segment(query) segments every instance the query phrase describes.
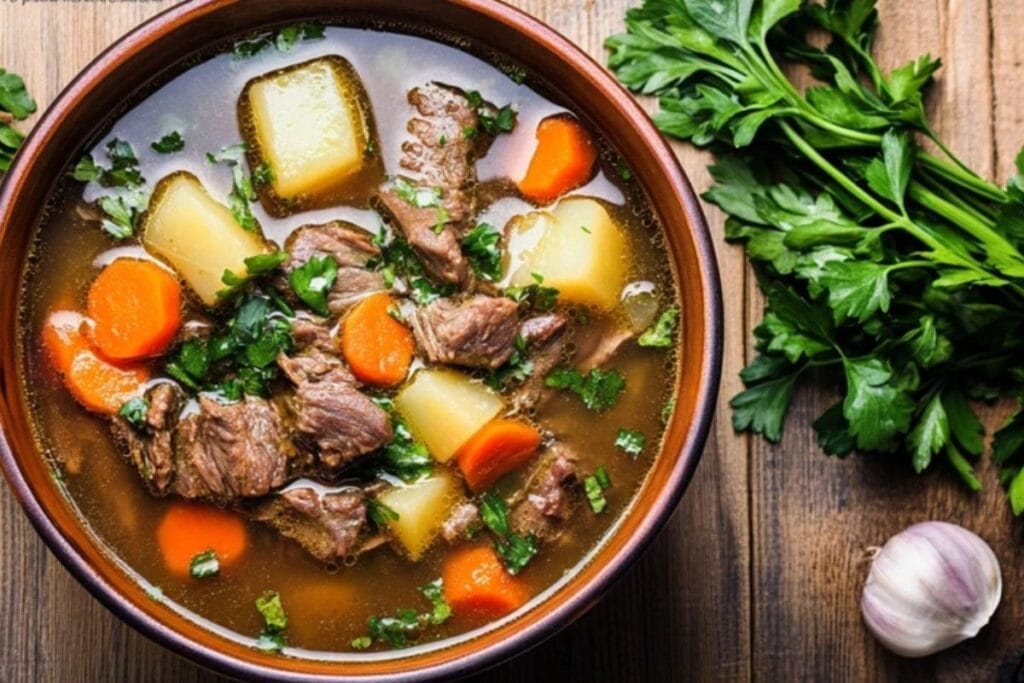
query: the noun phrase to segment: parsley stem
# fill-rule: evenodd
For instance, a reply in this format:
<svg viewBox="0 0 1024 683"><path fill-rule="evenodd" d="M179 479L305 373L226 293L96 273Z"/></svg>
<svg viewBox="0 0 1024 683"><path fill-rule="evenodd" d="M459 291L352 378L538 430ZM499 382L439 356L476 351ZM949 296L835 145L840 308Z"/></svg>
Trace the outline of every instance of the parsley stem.
<svg viewBox="0 0 1024 683"><path fill-rule="evenodd" d="M1024 266L1024 260L1014 246L1000 234L994 230L991 222L984 220L973 212L964 209L940 197L919 183L913 181L908 188L909 196L926 208L942 216L954 224L968 232L975 237L983 244L1006 250Z"/></svg>
<svg viewBox="0 0 1024 683"><path fill-rule="evenodd" d="M984 197L1002 203L1008 200L1006 192L997 186L978 177L972 173L965 173L959 168L941 159L927 153L920 149L917 154L917 161L943 178L960 186L965 189L971 190Z"/></svg>

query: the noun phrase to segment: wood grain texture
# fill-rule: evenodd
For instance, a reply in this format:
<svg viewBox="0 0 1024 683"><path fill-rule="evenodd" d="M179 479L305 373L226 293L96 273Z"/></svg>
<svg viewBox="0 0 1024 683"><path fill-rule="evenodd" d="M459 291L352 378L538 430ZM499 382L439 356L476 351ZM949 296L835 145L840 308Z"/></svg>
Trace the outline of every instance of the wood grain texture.
<svg viewBox="0 0 1024 683"><path fill-rule="evenodd" d="M727 400L740 388L736 373L750 357L749 332L760 318L760 300L739 250L723 244L721 213L707 207L723 278L726 318L725 364L718 419L694 482L665 532L601 604L565 632L507 665L477 678L481 681L641 681L720 680L809 681L916 680L967 681L992 679L999 665L1024 646L1024 602L1013 588L1024 582L1024 561L1019 524L1012 520L989 468L984 473L986 494L971 497L944 471L917 478L902 461L856 457L843 462L821 456L808 425L834 398L815 391L798 396L784 441L776 447L732 433ZM0 493L0 680L13 683L63 681L212 681L221 679L156 646L118 621L84 591L46 550L5 488ZM953 148L978 171L1006 178L1024 134L1024 5L1018 0L881 0L884 28L878 49L883 66L893 67L925 51L941 55L947 63L931 101L936 125ZM861 626L857 604L864 573L863 548L880 542L909 523L929 518L949 519L974 529L993 544L1001 560L1008 591L993 625L976 640L935 658L913 662L892 657L879 648ZM83 65L122 33L174 2L0 2L0 66L22 74L44 107ZM515 4L558 29L603 62L603 38L622 29L622 15L630 0L513 0ZM698 190L708 186L707 155L676 143L676 152Z"/></svg>

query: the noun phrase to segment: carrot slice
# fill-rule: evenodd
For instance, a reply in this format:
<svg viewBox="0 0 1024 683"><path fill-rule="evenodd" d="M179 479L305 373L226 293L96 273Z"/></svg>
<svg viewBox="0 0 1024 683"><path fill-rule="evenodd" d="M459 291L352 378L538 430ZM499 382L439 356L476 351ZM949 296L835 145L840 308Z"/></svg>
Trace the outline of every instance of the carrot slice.
<svg viewBox="0 0 1024 683"><path fill-rule="evenodd" d="M379 386L392 386L405 380L414 352L414 340L409 329L393 317L392 311L397 310L391 297L385 291L367 297L358 303L344 319L341 326L341 347L345 358L355 376L364 383Z"/></svg>
<svg viewBox="0 0 1024 683"><path fill-rule="evenodd" d="M563 115L543 119L536 130L537 145L525 176L518 184L520 192L528 199L537 203L546 204L588 181L592 174L598 151L591 135L576 119Z"/></svg>
<svg viewBox="0 0 1024 683"><path fill-rule="evenodd" d="M495 419L485 425L464 444L456 456L460 468L469 486L476 492L489 488L499 478L523 465L537 449L541 440L541 435L534 427L519 421L504 419Z"/></svg>
<svg viewBox="0 0 1024 683"><path fill-rule="evenodd" d="M119 367L100 357L92 348L82 329L86 321L80 314L69 311L58 311L50 314L43 328L43 343L56 369L63 375L65 383L72 395L89 410L105 414L115 414L125 402L141 393L150 373L145 368L137 366Z"/></svg>
<svg viewBox="0 0 1024 683"><path fill-rule="evenodd" d="M174 502L169 507L158 525L156 532L157 541L167 568L178 575L187 576L194 556L213 549L222 568L238 560L247 549L248 539L245 524L240 516L213 506L188 502Z"/></svg>
<svg viewBox="0 0 1024 683"><path fill-rule="evenodd" d="M529 592L525 584L519 579L507 573L493 549L486 546L458 548L447 556L442 570L443 588L447 600L456 615L468 615L489 618L497 618L517 609L529 599Z"/></svg>
<svg viewBox="0 0 1024 683"><path fill-rule="evenodd" d="M87 313L94 323L93 341L102 354L112 360L131 360L157 356L164 352L173 340L181 324L182 292L178 280L163 268L149 261L130 259L119 259L106 266L93 282L88 292Z"/></svg>

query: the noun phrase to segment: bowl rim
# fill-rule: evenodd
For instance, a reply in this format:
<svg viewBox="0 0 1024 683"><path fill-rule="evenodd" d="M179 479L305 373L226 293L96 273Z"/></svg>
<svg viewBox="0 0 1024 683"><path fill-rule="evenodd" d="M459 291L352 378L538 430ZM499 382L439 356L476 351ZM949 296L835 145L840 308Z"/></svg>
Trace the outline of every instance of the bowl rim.
<svg viewBox="0 0 1024 683"><path fill-rule="evenodd" d="M627 120L672 190L690 225L677 230L690 233L700 270L699 277L702 290L704 335L700 383L676 463L648 508L638 514L642 517L635 531L614 556L584 586L507 639L479 648L464 657L388 675L396 681L462 677L497 664L536 646L559 631L594 605L640 556L667 523L694 474L713 422L723 358L723 319L721 284L711 236L697 197L675 154L637 101L599 63L557 31L523 11L496 0L437 0L438 4L459 7L505 25L601 88L603 95ZM109 610L148 638L202 665L228 675L285 681L366 680L366 676L343 676L296 672L243 660L192 639L138 608L134 603L90 565L78 547L62 533L24 475L8 439L6 420L0 421L0 466L11 490L47 546L78 581ZM35 156L44 148L51 134L65 124L59 115L102 84L106 70L131 59L149 40L155 40L169 27L199 20L208 12L240 3L244 0L190 0L168 8L132 29L85 66L53 101L30 132L7 175L0 182L0 241L8 229L14 199L30 174ZM676 412L669 424L679 422L682 416Z"/></svg>

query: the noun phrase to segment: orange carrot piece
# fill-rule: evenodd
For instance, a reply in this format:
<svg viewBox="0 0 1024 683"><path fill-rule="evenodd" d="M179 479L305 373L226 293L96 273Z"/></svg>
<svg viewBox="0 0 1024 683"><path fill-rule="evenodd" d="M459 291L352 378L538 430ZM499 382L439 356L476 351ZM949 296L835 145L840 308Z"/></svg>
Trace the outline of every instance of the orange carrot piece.
<svg viewBox="0 0 1024 683"><path fill-rule="evenodd" d="M156 529L157 542L166 566L173 572L182 576L188 576L190 564L195 556L213 549L222 568L240 559L248 545L247 531L242 518L238 515L211 505L178 501L171 503Z"/></svg>
<svg viewBox="0 0 1024 683"><path fill-rule="evenodd" d="M340 331L342 352L354 375L362 382L378 386L393 386L403 381L408 371L415 349L413 336L408 328L391 315L395 305L388 293L382 292L367 297L358 303L344 319Z"/></svg>
<svg viewBox="0 0 1024 683"><path fill-rule="evenodd" d="M559 115L542 120L536 131L537 145L525 176L518 184L519 190L527 199L540 204L550 203L567 192L584 184L590 179L598 153L597 147L591 135L575 118Z"/></svg>
<svg viewBox="0 0 1024 683"><path fill-rule="evenodd" d="M65 383L72 395L89 410L104 414L115 414L126 401L141 394L150 374L145 368L138 366L119 367L100 357L92 348L83 331L85 320L80 314L68 311L58 311L50 314L43 328L43 343L56 369L63 375Z"/></svg>
<svg viewBox="0 0 1024 683"><path fill-rule="evenodd" d="M94 321L93 341L103 356L116 361L141 359L161 355L172 342L180 327L182 298L181 286L176 278L163 268L149 261L121 258L105 267L89 288L87 302L87 314Z"/></svg>
<svg viewBox="0 0 1024 683"><path fill-rule="evenodd" d="M476 492L487 489L502 476L522 466L532 455L540 445L541 435L533 426L518 421L505 419L495 419L488 423L469 439L456 455L457 462L469 486Z"/></svg>
<svg viewBox="0 0 1024 683"><path fill-rule="evenodd" d="M528 588L521 580L507 573L493 549L486 546L457 548L446 557L442 571L443 587L445 597L456 615L467 615L492 619L500 617L513 611L525 603L529 598Z"/></svg>

